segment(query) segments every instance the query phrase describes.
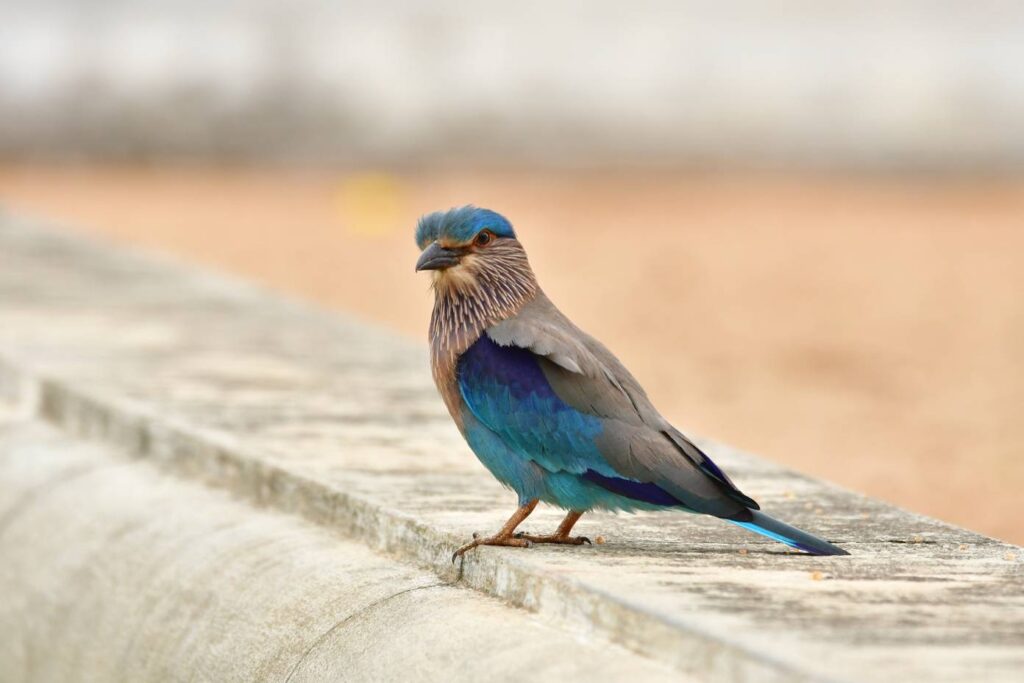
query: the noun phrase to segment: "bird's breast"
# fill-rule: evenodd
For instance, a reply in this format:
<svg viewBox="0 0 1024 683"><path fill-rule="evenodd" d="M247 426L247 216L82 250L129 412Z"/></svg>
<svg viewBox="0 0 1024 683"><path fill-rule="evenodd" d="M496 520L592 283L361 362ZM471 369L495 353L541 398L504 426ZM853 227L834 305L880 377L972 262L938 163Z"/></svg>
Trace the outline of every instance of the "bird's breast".
<svg viewBox="0 0 1024 683"><path fill-rule="evenodd" d="M444 348L436 348L432 347L431 362L432 376L436 387L448 411L459 430L463 431L465 421L463 412L465 407L458 384L458 356Z"/></svg>

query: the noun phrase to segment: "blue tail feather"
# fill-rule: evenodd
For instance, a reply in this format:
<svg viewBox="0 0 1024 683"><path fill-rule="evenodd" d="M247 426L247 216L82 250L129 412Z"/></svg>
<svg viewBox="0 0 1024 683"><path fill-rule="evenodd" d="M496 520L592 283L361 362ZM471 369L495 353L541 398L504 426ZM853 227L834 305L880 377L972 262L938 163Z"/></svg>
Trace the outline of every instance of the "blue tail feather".
<svg viewBox="0 0 1024 683"><path fill-rule="evenodd" d="M750 510L750 520L726 520L739 526L782 543L790 547L815 555L848 555L848 552L824 540L784 523L756 510Z"/></svg>

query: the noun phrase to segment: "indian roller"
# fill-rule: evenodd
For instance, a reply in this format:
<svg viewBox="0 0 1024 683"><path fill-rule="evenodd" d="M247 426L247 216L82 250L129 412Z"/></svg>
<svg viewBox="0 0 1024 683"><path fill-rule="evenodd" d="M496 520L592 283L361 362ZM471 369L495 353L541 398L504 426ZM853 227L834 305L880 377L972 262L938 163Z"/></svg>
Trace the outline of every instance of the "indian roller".
<svg viewBox="0 0 1024 683"><path fill-rule="evenodd" d="M429 329L432 375L450 415L473 452L496 479L518 495L519 508L494 536L477 537L456 550L453 560L479 545L526 547L535 543L579 545L590 540L571 535L572 527L589 510L676 510L711 515L814 555L846 555L843 549L764 514L697 445L660 415L637 380L605 346L572 323L542 291L510 222L494 211L468 206L423 216L416 227L416 242L421 251L415 270L431 272L434 303ZM550 535L517 534L517 528L541 501L568 511L560 526Z"/></svg>

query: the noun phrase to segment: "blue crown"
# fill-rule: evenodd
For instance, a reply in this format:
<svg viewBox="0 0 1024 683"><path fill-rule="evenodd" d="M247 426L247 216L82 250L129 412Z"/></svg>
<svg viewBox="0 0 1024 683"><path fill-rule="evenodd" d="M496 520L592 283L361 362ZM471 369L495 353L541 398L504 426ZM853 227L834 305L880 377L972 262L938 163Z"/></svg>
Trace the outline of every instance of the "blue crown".
<svg viewBox="0 0 1024 683"><path fill-rule="evenodd" d="M447 211L431 213L421 218L416 229L416 241L419 248L423 249L435 240L443 239L457 244L468 243L482 230L487 229L499 237L516 238L515 233L508 220L496 212L468 205L460 208L454 208Z"/></svg>

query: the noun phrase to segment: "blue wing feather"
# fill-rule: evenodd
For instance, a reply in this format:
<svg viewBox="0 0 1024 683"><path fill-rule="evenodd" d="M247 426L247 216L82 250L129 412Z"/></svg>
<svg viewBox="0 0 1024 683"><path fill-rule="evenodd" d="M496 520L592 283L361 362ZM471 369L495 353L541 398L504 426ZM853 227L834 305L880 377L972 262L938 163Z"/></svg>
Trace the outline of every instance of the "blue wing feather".
<svg viewBox="0 0 1024 683"><path fill-rule="evenodd" d="M530 350L513 345L501 346L484 334L459 358L457 380L460 393L470 413L505 445L514 456L530 461L552 475L572 476L577 486L588 485L625 500L657 507L670 506L726 516L744 508L721 491L719 485L693 465L679 464L670 476L665 476L649 470L653 448L664 457L676 451L664 435L655 430L624 432L640 439L622 441L624 423L618 418L576 407L565 400L550 382L552 368ZM616 469L614 462L625 463L649 475L640 476ZM493 459L494 453L477 454L484 460ZM603 453L602 447L613 449L610 454Z"/></svg>
<svg viewBox="0 0 1024 683"><path fill-rule="evenodd" d="M609 477L617 476L594 442L604 429L602 418L579 411L565 403L552 389L534 354L528 350L513 346L502 347L484 335L460 357L458 368L458 384L463 400L476 418L521 454L549 471L579 474L590 471Z"/></svg>
<svg viewBox="0 0 1024 683"><path fill-rule="evenodd" d="M619 477L607 477L589 470L581 475L584 480L596 484L606 490L629 499L646 503L657 506L666 506L671 507L684 506L680 501L663 489L652 483L636 481Z"/></svg>

